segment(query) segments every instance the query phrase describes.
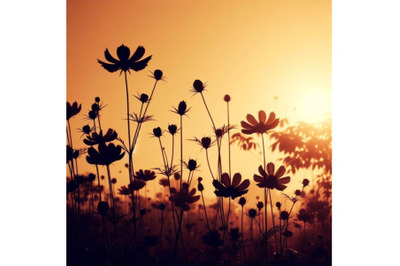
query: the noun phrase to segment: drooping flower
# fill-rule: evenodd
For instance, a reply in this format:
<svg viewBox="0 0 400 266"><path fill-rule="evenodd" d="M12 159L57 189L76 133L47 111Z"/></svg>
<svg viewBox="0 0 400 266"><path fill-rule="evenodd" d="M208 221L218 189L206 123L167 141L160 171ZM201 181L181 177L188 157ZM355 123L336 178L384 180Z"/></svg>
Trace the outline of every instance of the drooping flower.
<svg viewBox="0 0 400 266"><path fill-rule="evenodd" d="M113 143L109 143L107 146L105 143L100 143L98 147L98 151L94 148L92 147L88 149L88 156L86 157L88 164L108 165L123 158L126 152L122 152L122 147L118 145L116 147Z"/></svg>
<svg viewBox="0 0 400 266"><path fill-rule="evenodd" d="M90 135L87 136L83 141L85 144L91 146L96 145L102 143L109 142L115 140L118 136L117 132L114 130L110 128L105 135L103 135L103 131L101 129L99 133L95 132L94 132Z"/></svg>
<svg viewBox="0 0 400 266"><path fill-rule="evenodd" d="M126 72L126 71L130 73L130 69L135 71L139 71L145 68L150 60L152 56L149 56L142 60L139 60L144 56L145 50L144 46L139 46L136 50L134 54L130 57L130 49L126 46L122 44L122 45L117 48L117 53L118 59L114 58L109 52L107 48L104 53L105 59L110 63L106 63L102 61L98 60L98 64L99 62L103 68L112 73L120 70Z"/></svg>
<svg viewBox="0 0 400 266"><path fill-rule="evenodd" d="M72 105L68 102L67 101L66 114L67 114L66 119L68 120L72 117L78 114L81 110L81 105L80 103L78 107L78 104L75 100Z"/></svg>
<svg viewBox="0 0 400 266"><path fill-rule="evenodd" d="M149 181L155 179L156 177L156 175L154 171L148 170L144 170L144 171L141 169L135 173L135 178L141 180L145 181Z"/></svg>
<svg viewBox="0 0 400 266"><path fill-rule="evenodd" d="M247 179L242 182L241 181L242 177L240 173L235 173L231 183L231 179L227 173L224 173L221 177L221 181L220 183L217 179L213 180L213 184L216 189L214 192L218 197L223 197L227 198L232 197L230 198L234 199L243 195L248 192L248 188L250 184L250 183L249 179Z"/></svg>
<svg viewBox="0 0 400 266"><path fill-rule="evenodd" d="M258 122L255 117L253 115L249 114L245 117L249 123L245 122L246 121L241 121L241 126L243 127L242 132L244 134L249 134L258 133L260 134L267 133L267 131L274 128L278 126L279 122L279 119L277 119L275 113L271 112L267 121L266 117L266 113L262 110L260 110L258 114L259 120Z"/></svg>
<svg viewBox="0 0 400 266"><path fill-rule="evenodd" d="M258 183L257 186L263 188L276 189L282 191L288 186L284 185L290 182L290 178L289 176L281 177L285 174L286 170L285 166L281 166L275 173L275 167L273 163L268 163L267 166L267 172L265 172L265 171L261 165L260 165L258 169L261 176L254 174L254 181Z"/></svg>

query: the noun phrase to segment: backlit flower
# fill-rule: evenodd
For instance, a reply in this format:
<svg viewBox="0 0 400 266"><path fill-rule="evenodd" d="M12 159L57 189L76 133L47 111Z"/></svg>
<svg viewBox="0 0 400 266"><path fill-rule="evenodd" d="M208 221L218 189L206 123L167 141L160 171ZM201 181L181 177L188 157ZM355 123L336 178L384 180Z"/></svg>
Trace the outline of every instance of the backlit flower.
<svg viewBox="0 0 400 266"><path fill-rule="evenodd" d="M121 195L127 196L131 194L131 193L130 189L126 186L122 186L118 189L118 193Z"/></svg>
<svg viewBox="0 0 400 266"><path fill-rule="evenodd" d="M282 191L288 186L284 185L290 182L290 178L289 176L281 177L285 174L286 170L285 166L281 166L275 173L275 167L273 163L268 163L267 166L267 172L265 172L265 171L261 165L260 165L258 169L261 176L254 174L254 181L258 183L257 186L263 188L276 189Z"/></svg>
<svg viewBox="0 0 400 266"><path fill-rule="evenodd" d="M143 188L145 185L146 184L145 181L140 180L136 179L134 180L130 183L128 187L134 191L137 191Z"/></svg>
<svg viewBox="0 0 400 266"><path fill-rule="evenodd" d="M203 82L199 80L195 80L193 84L193 92L197 93L201 93L204 89L206 85L204 84L203 83Z"/></svg>
<svg viewBox="0 0 400 266"><path fill-rule="evenodd" d="M245 122L246 121L241 121L241 126L243 127L242 132L242 133L247 134L259 133L261 134L265 133L269 130L274 128L278 126L279 122L279 119L276 119L276 116L274 112L271 112L267 121L266 114L264 111L260 110L258 114L259 120L258 122L255 117L253 115L249 114L245 117L249 123Z"/></svg>
<svg viewBox="0 0 400 266"><path fill-rule="evenodd" d="M188 185L184 185L187 183L184 183L181 190L180 191L176 191L171 197L173 202L175 206L180 207L184 210L187 211L191 208L190 207L189 205L199 200L200 199L200 195L195 195L197 189L193 188L189 191Z"/></svg>
<svg viewBox="0 0 400 266"><path fill-rule="evenodd" d="M171 135L172 135L176 134L177 130L177 126L174 124L170 124L172 125L168 125L168 130Z"/></svg>
<svg viewBox="0 0 400 266"><path fill-rule="evenodd" d="M152 71L152 75L151 78L152 76L155 80L159 81L160 80L164 80L163 71L162 71L158 69L156 70L153 72Z"/></svg>
<svg viewBox="0 0 400 266"><path fill-rule="evenodd" d="M96 145L102 143L109 142L115 140L118 136L117 132L114 130L110 128L105 135L103 135L103 131L101 129L99 133L95 132L94 132L90 135L87 136L83 141L86 145L90 145L91 146Z"/></svg>
<svg viewBox="0 0 400 266"><path fill-rule="evenodd" d="M187 105L185 101L181 101L178 106L178 108L173 107L174 111L172 111L180 115L181 116L186 115L186 113L192 108L187 108Z"/></svg>
<svg viewBox="0 0 400 266"><path fill-rule="evenodd" d="M221 182L215 179L213 182L213 184L216 189L214 192L218 197L223 197L227 198L232 197L230 198L234 199L243 195L248 192L248 188L250 184L250 182L248 179L244 180L241 184L241 181L242 177L240 173L236 173L233 177L232 182L231 183L231 179L227 173L224 173L221 177Z"/></svg>
<svg viewBox="0 0 400 266"><path fill-rule="evenodd" d="M119 70L124 71L128 71L131 69L135 71L139 71L145 68L150 60L152 56L146 57L144 60L140 60L143 56L145 52L145 48L143 46L139 46L136 50L134 54L130 57L130 49L122 44L122 45L117 48L117 53L118 59L114 58L109 52L107 48L104 53L105 59L110 63L106 63L102 61L98 60L98 64L99 62L103 68L110 72L115 72Z"/></svg>
<svg viewBox="0 0 400 266"><path fill-rule="evenodd" d="M86 157L88 164L108 165L123 158L126 152L122 152L122 147L118 145L116 146L112 143L111 143L107 145L104 143L100 143L98 147L98 151L92 147L88 149L88 156Z"/></svg>
<svg viewBox="0 0 400 266"><path fill-rule="evenodd" d="M218 231L214 230L210 231L204 235L203 234L202 239L205 245L217 248L217 247L221 246L224 242L224 240L222 239L220 239L220 235Z"/></svg>
<svg viewBox="0 0 400 266"><path fill-rule="evenodd" d="M68 120L72 117L78 114L81 110L81 105L80 103L78 107L78 103L76 101L71 105L68 101L67 104L66 111L67 115L66 119Z"/></svg>
<svg viewBox="0 0 400 266"><path fill-rule="evenodd" d="M141 180L145 181L149 181L155 179L156 177L156 173L150 170L144 170L144 171L141 169L135 173L135 178Z"/></svg>
<svg viewBox="0 0 400 266"><path fill-rule="evenodd" d="M314 217L311 213L307 211L303 208L302 208L297 215L297 219L300 221L304 222L304 223L308 222L309 224L313 224L314 222Z"/></svg>

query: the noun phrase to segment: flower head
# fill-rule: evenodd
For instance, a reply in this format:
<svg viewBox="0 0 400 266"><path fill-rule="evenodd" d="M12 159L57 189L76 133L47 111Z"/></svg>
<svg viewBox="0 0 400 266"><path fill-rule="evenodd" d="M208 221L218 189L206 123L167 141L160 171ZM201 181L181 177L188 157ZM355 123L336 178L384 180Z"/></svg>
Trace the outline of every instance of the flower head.
<svg viewBox="0 0 400 266"><path fill-rule="evenodd" d="M92 130L89 125L84 125L86 126L83 126L81 131L85 134L90 134L91 130Z"/></svg>
<svg viewBox="0 0 400 266"><path fill-rule="evenodd" d="M101 201L100 203L99 201L97 208L98 208L98 212L102 215L106 215L109 209L109 206L107 202L103 201Z"/></svg>
<svg viewBox="0 0 400 266"><path fill-rule="evenodd" d="M243 207L246 203L246 199L243 197L242 196L239 200L239 204Z"/></svg>
<svg viewBox="0 0 400 266"><path fill-rule="evenodd" d="M177 126L174 124L172 124L168 126L168 130L171 135L172 135L176 134L177 130Z"/></svg>
<svg viewBox="0 0 400 266"><path fill-rule="evenodd" d="M117 132L114 130L110 128L105 135L103 135L103 131L101 129L99 133L95 132L94 132L90 135L88 135L86 139L83 140L84 143L91 146L96 145L102 143L109 142L115 140L118 136Z"/></svg>
<svg viewBox="0 0 400 266"><path fill-rule="evenodd" d="M135 97L136 98L143 103L146 103L148 101L149 97L147 94L143 93L139 95L138 93L138 96L134 95Z"/></svg>
<svg viewBox="0 0 400 266"><path fill-rule="evenodd" d="M134 54L130 57L130 49L122 44L122 45L117 48L117 53L118 59L114 58L109 52L107 48L104 53L105 57L108 63L98 60L98 64L99 62L103 68L112 73L120 70L125 72L131 69L135 71L139 71L145 68L150 60L152 56L147 57L142 60L140 60L143 56L145 52L145 48L143 46L139 46L136 50Z"/></svg>
<svg viewBox="0 0 400 266"><path fill-rule="evenodd" d="M273 163L268 163L267 166L267 172L265 172L265 171L261 165L260 165L258 169L261 176L254 174L254 181L258 183L257 186L261 187L262 188L276 189L282 191L288 186L284 185L290 182L290 176L282 177L285 173L287 169L283 166L281 166L275 173L275 167Z"/></svg>
<svg viewBox="0 0 400 266"><path fill-rule="evenodd" d="M66 163L67 163L73 159L75 159L79 157L79 150L75 150L71 147L68 145L66 145Z"/></svg>
<svg viewBox="0 0 400 266"><path fill-rule="evenodd" d="M158 69L156 70L153 72L152 71L152 75L151 78L152 76L155 80L159 81L160 80L164 80L163 71L162 71Z"/></svg>
<svg viewBox="0 0 400 266"><path fill-rule="evenodd" d="M224 97L224 101L228 103L228 101L229 103L231 99L230 95L226 94Z"/></svg>
<svg viewBox="0 0 400 266"><path fill-rule="evenodd" d="M127 196L131 194L131 193L130 189L126 186L121 186L118 190L119 194L122 195Z"/></svg>
<svg viewBox="0 0 400 266"><path fill-rule="evenodd" d="M220 235L218 231L214 230L210 231L204 235L203 234L202 239L205 245L217 248L217 247L221 246L224 242L224 240L222 239L220 239Z"/></svg>
<svg viewBox="0 0 400 266"><path fill-rule="evenodd" d="M187 108L187 105L185 101L181 101L178 106L178 108L173 107L174 111L172 111L180 115L181 116L186 115L186 113L190 111L191 108Z"/></svg>
<svg viewBox="0 0 400 266"><path fill-rule="evenodd" d="M260 211L264 206L263 202L259 201L256 206L257 206L258 210Z"/></svg>
<svg viewBox="0 0 400 266"><path fill-rule="evenodd" d="M156 127L158 128L154 128L153 131L153 135L158 138L160 138L162 135L162 131L160 127Z"/></svg>
<svg viewBox="0 0 400 266"><path fill-rule="evenodd" d="M170 186L169 185L169 179L167 178L162 178L159 180L159 184L164 187Z"/></svg>
<svg viewBox="0 0 400 266"><path fill-rule="evenodd" d="M308 186L310 181L309 180L305 178L305 180L304 178L302 182L303 186L304 187Z"/></svg>
<svg viewBox="0 0 400 266"><path fill-rule="evenodd" d="M190 210L190 206L189 205L199 200L200 199L200 195L195 195L197 189L193 188L189 191L189 186L185 183L183 183L182 188L180 191L176 191L171 197L172 200L175 205L175 206L180 207L184 210L186 211Z"/></svg>
<svg viewBox="0 0 400 266"><path fill-rule="evenodd" d="M257 211L255 209L251 208L248 212L249 217L251 218L255 218L257 214Z"/></svg>
<svg viewBox="0 0 400 266"><path fill-rule="evenodd" d="M185 163L185 164L188 169L188 170L192 171L196 170L199 166L198 166L196 161L193 159L189 159L188 163Z"/></svg>
<svg viewBox="0 0 400 266"><path fill-rule="evenodd" d="M307 211L303 208L302 208L297 215L297 219L300 221L304 222L304 223L308 222L309 224L313 224L314 222L314 217L311 213Z"/></svg>
<svg viewBox="0 0 400 266"><path fill-rule="evenodd" d="M118 145L116 146L112 143L111 143L107 145L104 143L100 143L98 147L98 151L92 147L91 146L88 150L88 155L86 159L89 164L108 165L123 158L126 152L122 152L122 147Z"/></svg>
<svg viewBox="0 0 400 266"><path fill-rule="evenodd" d="M156 173L150 170L144 170L144 171L141 169L135 173L135 178L141 180L145 181L149 181L155 179L156 177Z"/></svg>
<svg viewBox="0 0 400 266"><path fill-rule="evenodd" d="M66 119L68 120L72 117L78 114L81 110L81 105L80 103L78 107L78 103L76 101L71 105L68 101L66 105L67 106L66 109L67 116Z"/></svg>
<svg viewBox="0 0 400 266"><path fill-rule="evenodd" d="M132 189L133 191L137 191L141 189L145 186L146 182L138 179L134 179L129 185L129 189Z"/></svg>
<svg viewBox="0 0 400 266"><path fill-rule="evenodd" d="M203 83L203 82L199 80L195 80L193 83L193 92L198 93L202 93L202 92L204 89L206 85L204 84Z"/></svg>
<svg viewBox="0 0 400 266"><path fill-rule="evenodd" d="M217 179L213 180L213 184L216 189L214 192L218 197L222 197L235 199L236 197L240 197L248 192L248 188L251 182L247 179L242 182L241 181L242 177L240 173L235 173L232 180L232 183L228 173L224 173L221 177L221 181L220 183Z"/></svg>
<svg viewBox="0 0 400 266"><path fill-rule="evenodd" d="M249 114L245 117L249 123L245 122L246 121L241 121L241 126L243 127L242 132L244 134L250 134L257 133L261 134L265 133L269 130L274 128L278 126L279 122L279 119L276 119L276 116L274 112L271 112L267 121L266 114L264 111L260 110L258 114L259 120L258 122L253 115Z"/></svg>
<svg viewBox="0 0 400 266"><path fill-rule="evenodd" d="M283 220L288 220L289 218L289 213L286 211L282 211L280 214L280 219Z"/></svg>

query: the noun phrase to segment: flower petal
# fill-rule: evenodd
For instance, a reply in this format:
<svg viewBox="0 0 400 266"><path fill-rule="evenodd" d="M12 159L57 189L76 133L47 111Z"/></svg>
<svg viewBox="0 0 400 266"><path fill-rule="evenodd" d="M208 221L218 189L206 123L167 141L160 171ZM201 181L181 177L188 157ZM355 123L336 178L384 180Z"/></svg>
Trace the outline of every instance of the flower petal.
<svg viewBox="0 0 400 266"><path fill-rule="evenodd" d="M235 189L240 183L241 181L241 177L242 178L240 173L235 173L233 177L232 184L232 185Z"/></svg>
<svg viewBox="0 0 400 266"><path fill-rule="evenodd" d="M247 179L243 181L237 188L238 191L241 191L247 189L249 187L250 183L249 179Z"/></svg>
<svg viewBox="0 0 400 266"><path fill-rule="evenodd" d="M227 173L223 173L225 174L222 174L221 179L222 184L226 186L224 187L227 187L231 185L231 181L229 175Z"/></svg>
<svg viewBox="0 0 400 266"><path fill-rule="evenodd" d="M290 178L291 177L288 176L284 177L280 179L278 179L278 182L281 184L286 184L290 182Z"/></svg>
<svg viewBox="0 0 400 266"><path fill-rule="evenodd" d="M138 46L136 50L132 56L129 60L130 64L131 63L138 61L141 57L142 58L145 52L145 48L142 46Z"/></svg>
<svg viewBox="0 0 400 266"><path fill-rule="evenodd" d="M117 48L117 54L118 58L122 61L127 61L129 59L130 53L130 49L126 46L122 44L122 45Z"/></svg>
<svg viewBox="0 0 400 266"><path fill-rule="evenodd" d="M275 167L273 163L271 162L267 164L267 171L268 175L274 175Z"/></svg>
<svg viewBox="0 0 400 266"><path fill-rule="evenodd" d="M243 134L250 135L255 133L257 131L253 129L251 129L247 130L243 129L241 130Z"/></svg>
<svg viewBox="0 0 400 266"><path fill-rule="evenodd" d="M258 114L259 118L259 123L260 123L264 124L266 120L266 115L265 111L261 110L260 110Z"/></svg>
<svg viewBox="0 0 400 266"><path fill-rule="evenodd" d="M258 169L261 176L265 177L263 178L267 177L267 174L261 165L260 165Z"/></svg>
<svg viewBox="0 0 400 266"><path fill-rule="evenodd" d="M150 60L152 56L150 56L140 61L133 63L130 67L132 70L137 71L143 70L147 65Z"/></svg>
<svg viewBox="0 0 400 266"><path fill-rule="evenodd" d="M267 126L267 130L268 130L276 128L279 124L279 119L276 119L274 122L268 125Z"/></svg>
<svg viewBox="0 0 400 266"><path fill-rule="evenodd" d="M119 69L121 68L118 65L105 63L99 60L98 59L98 63L100 63L103 68L112 73L118 70Z"/></svg>
<svg viewBox="0 0 400 266"><path fill-rule="evenodd" d="M271 123L275 120L276 116L274 112L271 112L267 121L266 124L270 124Z"/></svg>
<svg viewBox="0 0 400 266"><path fill-rule="evenodd" d="M280 177L284 175L286 170L287 169L283 166L280 166L276 173L275 172L275 176L279 178Z"/></svg>
<svg viewBox="0 0 400 266"><path fill-rule="evenodd" d="M253 126L257 126L259 124L258 122L253 115L249 114L246 116L246 118Z"/></svg>
<svg viewBox="0 0 400 266"><path fill-rule="evenodd" d="M120 62L112 56L110 55L112 54L110 54L108 49L106 49L104 53L106 60L112 63L115 63L116 64Z"/></svg>
<svg viewBox="0 0 400 266"><path fill-rule="evenodd" d="M263 182L264 178L255 174L254 174L253 178L255 182L257 182L258 183Z"/></svg>
<svg viewBox="0 0 400 266"><path fill-rule="evenodd" d="M253 126L244 121L241 121L241 126L246 129L252 129L253 127Z"/></svg>

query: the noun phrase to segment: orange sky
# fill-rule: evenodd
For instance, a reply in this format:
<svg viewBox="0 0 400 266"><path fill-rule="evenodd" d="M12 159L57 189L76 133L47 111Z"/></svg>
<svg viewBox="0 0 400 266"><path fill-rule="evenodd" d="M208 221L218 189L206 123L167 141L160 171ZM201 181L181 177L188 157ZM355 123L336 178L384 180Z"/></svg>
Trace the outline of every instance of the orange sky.
<svg viewBox="0 0 400 266"><path fill-rule="evenodd" d="M72 129L80 128L88 122L83 120L96 96L100 97L107 105L102 114L102 127L115 129L123 139L127 137L125 116L126 112L124 78L116 73L108 73L97 63L97 59L104 60L104 51L107 47L112 55L116 55L116 48L123 44L134 50L140 44L146 48L146 55L153 55L148 67L140 72L133 72L128 78L130 94L150 93L154 80L148 77L150 71L162 69L168 80L159 84L149 110L156 120L143 126L135 156L135 169L161 167L162 160L158 142L148 135L157 126L165 128L170 124L179 122L177 115L168 111L184 99L192 108L184 122L185 139L211 134L211 124L199 95L192 96L190 89L194 80L199 79L208 84L205 96L217 125L226 124L226 106L222 99L225 94L231 94L231 123L239 125L247 113L256 114L259 110L274 111L278 117L288 117L290 122L301 120L314 122L322 118L322 114L331 110L331 1L317 0L245 1L161 1L155 0L141 1L67 0L67 101L77 101L82 104L82 112L71 120ZM241 172L244 177L251 179L260 163L253 155L233 147L233 172ZM206 166L205 155L196 144L186 141L184 159L193 158L198 159L201 166L199 175L210 178ZM111 167L112 174L119 179L119 185L127 183L126 169L122 166L127 162L127 157ZM79 162L81 172L94 170L82 156ZM74 146L84 147L80 134L74 130ZM291 191L298 187L298 183L304 176L293 177ZM268 152L267 158L274 161L280 155ZM131 96L132 108L137 111L138 101ZM169 137L162 139L169 153ZM212 192L211 188L206 186L206 191ZM224 159L223 166L228 164Z"/></svg>

